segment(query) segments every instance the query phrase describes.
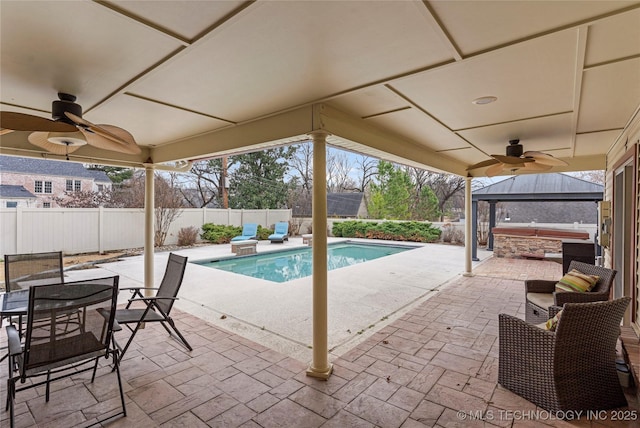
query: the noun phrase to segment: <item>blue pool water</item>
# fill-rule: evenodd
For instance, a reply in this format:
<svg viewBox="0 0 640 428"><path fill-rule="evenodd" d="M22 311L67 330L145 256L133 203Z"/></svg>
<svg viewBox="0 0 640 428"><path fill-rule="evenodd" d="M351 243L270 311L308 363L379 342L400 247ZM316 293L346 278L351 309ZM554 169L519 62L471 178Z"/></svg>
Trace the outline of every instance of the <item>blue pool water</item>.
<svg viewBox="0 0 640 428"><path fill-rule="evenodd" d="M280 283L309 276L312 274L312 253L311 248L299 248L299 249L254 255L250 256L202 262L194 262L201 265ZM416 247L366 244L347 242L348 243L332 244L328 246L328 270L333 270L409 250Z"/></svg>

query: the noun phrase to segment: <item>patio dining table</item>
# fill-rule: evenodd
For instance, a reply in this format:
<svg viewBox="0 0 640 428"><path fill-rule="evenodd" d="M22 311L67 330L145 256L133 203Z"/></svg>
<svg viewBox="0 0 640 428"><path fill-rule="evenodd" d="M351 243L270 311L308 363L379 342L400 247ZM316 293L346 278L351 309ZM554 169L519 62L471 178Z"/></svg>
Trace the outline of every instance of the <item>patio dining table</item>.
<svg viewBox="0 0 640 428"><path fill-rule="evenodd" d="M22 317L27 315L28 304L29 300L29 289L24 289L16 291L0 293L0 320L6 317L19 317L19 331L22 331ZM8 357L8 353L0 357L0 362Z"/></svg>

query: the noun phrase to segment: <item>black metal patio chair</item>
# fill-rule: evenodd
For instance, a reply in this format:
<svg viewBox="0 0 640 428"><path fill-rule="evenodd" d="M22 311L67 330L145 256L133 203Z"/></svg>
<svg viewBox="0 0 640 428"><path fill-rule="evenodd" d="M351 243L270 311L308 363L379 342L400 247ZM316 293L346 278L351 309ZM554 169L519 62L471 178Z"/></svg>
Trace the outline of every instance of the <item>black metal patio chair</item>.
<svg viewBox="0 0 640 428"><path fill-rule="evenodd" d="M6 292L10 292L28 288L35 285L59 284L64 283L63 260L62 251L55 252L28 253L22 254L4 254L4 280ZM19 331L22 329L22 316L18 317ZM14 321L10 317L6 317L10 323Z"/></svg>
<svg viewBox="0 0 640 428"><path fill-rule="evenodd" d="M124 309L116 309L116 320L118 324L125 326L132 332L120 355L122 359L139 329L146 323L159 322L171 336L175 338L191 352L192 348L176 326L170 315L171 311L182 282L188 258L170 253L163 278L158 288L138 287L121 289L131 291L133 295ZM155 296L143 296L144 290L157 290ZM143 304L143 308L133 308L132 304Z"/></svg>
<svg viewBox="0 0 640 428"><path fill-rule="evenodd" d="M46 384L45 399L49 402L51 382L83 372L93 370L91 382L94 381L100 357L112 358L118 381L122 411L97 421L94 425L122 414L126 417L126 410L119 368L118 350L112 346L112 335L115 317L107 315L114 313L117 300L119 276L50 285L34 285L29 290L29 298L27 320L23 344L19 332L13 324L6 327L9 349L9 372L7 398L7 405L10 415L10 426L14 427L14 403L17 392ZM79 328L69 330L60 320L59 313L73 312L80 314L78 318ZM30 381L26 386L17 387L17 382L24 383Z"/></svg>

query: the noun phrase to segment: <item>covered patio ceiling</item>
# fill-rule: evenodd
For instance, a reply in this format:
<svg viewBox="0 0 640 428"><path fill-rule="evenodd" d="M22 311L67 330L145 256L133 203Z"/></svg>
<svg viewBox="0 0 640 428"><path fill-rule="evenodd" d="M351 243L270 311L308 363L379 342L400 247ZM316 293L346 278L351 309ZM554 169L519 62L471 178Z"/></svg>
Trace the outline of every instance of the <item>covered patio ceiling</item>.
<svg viewBox="0 0 640 428"><path fill-rule="evenodd" d="M76 161L140 167L146 162L158 164L212 157L306 140L312 131L323 130L331 134L327 142L335 146L419 167L462 175L483 176L484 169L465 171L469 165L489 159L489 154L504 154L508 139L520 138L525 150L545 151L570 163L568 167L554 167L553 171L604 169L606 152L640 104L640 1L105 1L1 1L0 6L0 109L49 117L57 91L76 95L87 119L94 123L116 125L131 132L142 149L141 155L127 155L83 146L69 158ZM0 136L0 154L55 157L26 141L28 132L9 132ZM488 96L498 98L492 104L476 105L473 100Z"/></svg>

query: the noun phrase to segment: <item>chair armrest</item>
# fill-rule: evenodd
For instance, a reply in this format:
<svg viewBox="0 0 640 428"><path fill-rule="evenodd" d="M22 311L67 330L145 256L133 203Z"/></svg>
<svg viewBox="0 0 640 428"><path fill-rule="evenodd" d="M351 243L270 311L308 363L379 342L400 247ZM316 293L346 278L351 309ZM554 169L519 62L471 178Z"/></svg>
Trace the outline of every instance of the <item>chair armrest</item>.
<svg viewBox="0 0 640 428"><path fill-rule="evenodd" d="M557 306L562 306L566 303L584 303L600 301L607 301L609 298L609 292L555 292L554 295L554 299Z"/></svg>
<svg viewBox="0 0 640 428"><path fill-rule="evenodd" d="M516 391L526 391L532 384L551 381L553 374L553 359L555 344L555 333L550 331L539 328L521 319L505 314L499 314L499 355L498 382L508 389Z"/></svg>
<svg viewBox="0 0 640 428"><path fill-rule="evenodd" d="M6 327L6 331L8 339L8 351L11 356L15 356L23 352L21 342L20 335L18 331L13 324Z"/></svg>
<svg viewBox="0 0 640 428"><path fill-rule="evenodd" d="M555 315L563 309L563 307L559 306L550 306L548 309L548 315L549 319L553 318Z"/></svg>
<svg viewBox="0 0 640 428"><path fill-rule="evenodd" d="M525 280L525 292L527 293L531 292L540 293L553 293L555 290L555 286L558 281L546 280Z"/></svg>
<svg viewBox="0 0 640 428"><path fill-rule="evenodd" d="M142 301L146 303L150 303L154 301L161 300L180 300L176 297L162 297L150 296L152 297L134 298L127 300L130 302Z"/></svg>
<svg viewBox="0 0 640 428"><path fill-rule="evenodd" d="M119 288L119 291L126 290L133 292L141 290L158 290L158 288L154 287L126 287L124 288Z"/></svg>

